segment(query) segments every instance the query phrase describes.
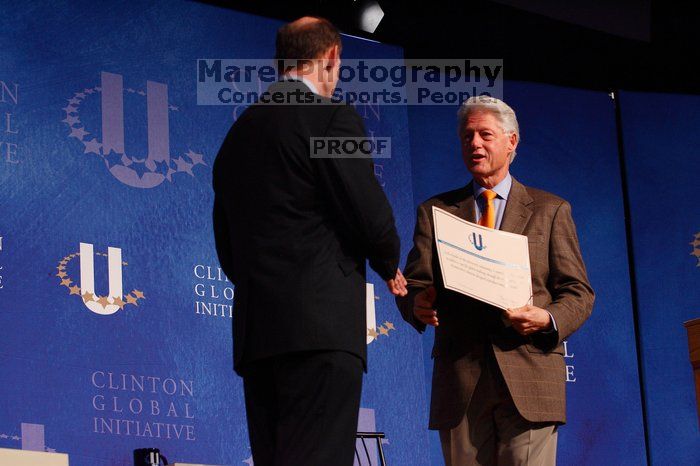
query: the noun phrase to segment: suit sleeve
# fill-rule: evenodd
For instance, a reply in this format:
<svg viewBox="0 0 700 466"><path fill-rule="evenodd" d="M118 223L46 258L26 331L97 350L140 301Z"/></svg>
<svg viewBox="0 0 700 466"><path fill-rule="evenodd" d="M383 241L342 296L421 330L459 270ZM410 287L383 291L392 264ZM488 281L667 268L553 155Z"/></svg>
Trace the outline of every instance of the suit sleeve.
<svg viewBox="0 0 700 466"><path fill-rule="evenodd" d="M368 260L371 267L385 280L394 278L399 264L400 244L394 221L393 212L388 200L376 178L372 159L346 153L330 155L326 154L317 160L318 174L326 196L339 220L345 234L353 239ZM329 138L366 137L361 118L351 106L339 106L335 112L324 136Z"/></svg>
<svg viewBox="0 0 700 466"><path fill-rule="evenodd" d="M230 132L229 132L215 160L212 173L214 193L214 202L212 215L215 243L218 260L222 269L231 282L235 284L234 277L235 276L232 256L231 235L226 212L222 200L227 194L225 190L225 179L228 169L224 160L229 149Z"/></svg>
<svg viewBox="0 0 700 466"><path fill-rule="evenodd" d="M556 321L558 332L553 332L553 336L542 335L547 341L540 342L551 350L576 331L586 320L591 315L594 299L594 293L588 280L585 266L582 257L569 203L563 202L559 207L553 219L550 237L549 266L550 270L547 287L552 297L552 303L546 308Z"/></svg>
<svg viewBox="0 0 700 466"><path fill-rule="evenodd" d="M414 244L408 255L406 266L403 272L408 284L408 294L404 297L396 297L397 304L405 321L421 332L425 331L426 325L416 319L413 313L413 304L415 295L434 284L432 263L433 257L433 228L430 220L432 212L428 213L428 207L422 204L417 209L416 222L413 239Z"/></svg>
<svg viewBox="0 0 700 466"><path fill-rule="evenodd" d="M218 259L222 269L231 282L235 284L229 231L227 219L225 212L217 195L215 195L213 214L213 219L215 242Z"/></svg>

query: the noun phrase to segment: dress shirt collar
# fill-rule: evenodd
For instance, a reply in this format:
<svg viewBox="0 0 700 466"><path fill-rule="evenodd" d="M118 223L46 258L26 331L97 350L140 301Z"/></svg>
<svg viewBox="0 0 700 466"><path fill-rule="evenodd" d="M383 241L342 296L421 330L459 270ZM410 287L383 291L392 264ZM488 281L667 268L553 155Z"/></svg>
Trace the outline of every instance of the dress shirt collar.
<svg viewBox="0 0 700 466"><path fill-rule="evenodd" d="M512 186L512 178L509 172L506 177L498 184L491 190L497 193L499 199L507 200L510 191ZM487 188L485 188L480 185L474 180L473 182L474 198L478 199L483 192L487 190Z"/></svg>

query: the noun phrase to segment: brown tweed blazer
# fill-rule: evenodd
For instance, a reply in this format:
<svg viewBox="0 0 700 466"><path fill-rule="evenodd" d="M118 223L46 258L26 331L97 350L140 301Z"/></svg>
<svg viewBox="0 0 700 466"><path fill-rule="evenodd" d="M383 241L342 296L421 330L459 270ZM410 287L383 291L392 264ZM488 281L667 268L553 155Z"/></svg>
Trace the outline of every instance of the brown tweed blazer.
<svg viewBox="0 0 700 466"><path fill-rule="evenodd" d="M590 315L594 299L580 251L570 205L563 199L543 191L527 187L514 179L502 219L501 230L528 236L534 304L549 311L555 319L558 331L524 337L502 322L500 309L443 288L433 233L432 205L474 223L475 213L472 183L460 189L438 195L421 204L418 209L413 248L409 253L404 273L409 285L409 295L396 301L405 320L422 332L426 326L413 317L413 301L416 294L432 284L437 290L436 307L440 324L435 329L435 341L432 353L434 364L430 416L430 429L447 429L455 427L464 415L481 372L481 364L488 344L493 348L497 361L516 406L522 416L532 422L566 422L565 367L561 342L579 328Z"/></svg>

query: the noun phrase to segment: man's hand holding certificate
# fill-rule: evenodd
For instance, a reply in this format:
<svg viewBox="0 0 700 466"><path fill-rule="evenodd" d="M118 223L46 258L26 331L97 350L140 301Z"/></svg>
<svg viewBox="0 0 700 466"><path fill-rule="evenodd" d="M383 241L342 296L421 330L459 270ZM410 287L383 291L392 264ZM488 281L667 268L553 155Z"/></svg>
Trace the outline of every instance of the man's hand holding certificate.
<svg viewBox="0 0 700 466"><path fill-rule="evenodd" d="M433 214L436 243L444 287L461 293L505 310L523 307L532 303L532 288L527 237L511 233L484 227L459 218L433 206Z"/></svg>

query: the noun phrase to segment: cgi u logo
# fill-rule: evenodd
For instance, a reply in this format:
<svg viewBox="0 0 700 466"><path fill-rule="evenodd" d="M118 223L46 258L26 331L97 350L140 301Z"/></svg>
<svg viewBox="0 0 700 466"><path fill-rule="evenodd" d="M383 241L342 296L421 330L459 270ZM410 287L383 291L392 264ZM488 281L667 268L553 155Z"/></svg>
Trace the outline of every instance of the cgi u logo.
<svg viewBox="0 0 700 466"><path fill-rule="evenodd" d="M379 299L375 294L374 284L370 283L366 283L366 317L367 333L366 342L368 345L374 341L377 341L381 337L388 337L390 332L396 330L394 325L392 322L386 321L381 325L377 326L376 316L375 299Z"/></svg>
<svg viewBox="0 0 700 466"><path fill-rule="evenodd" d="M482 235L480 234L477 235L476 232L473 232L470 237L469 240L472 245L479 251L480 251L486 248L483 245Z"/></svg>
<svg viewBox="0 0 700 466"><path fill-rule="evenodd" d="M176 158L171 154L170 139L170 112L176 112L180 109L168 102L168 85L147 80L145 91L128 87L124 88L122 75L106 72L101 72L100 84L74 93L67 106L63 108L66 116L64 120L70 131L69 137L74 138L82 143L85 154L93 153L99 155L111 174L124 184L139 188L153 188L167 180L172 183L174 174L184 173L194 177L193 168L197 165L206 165L203 154L189 150ZM138 99L145 96L147 111L147 156L127 154L125 138L125 96ZM85 125L90 119L89 107L83 110L82 105L96 95L100 95L101 123L101 140L93 136L97 129Z"/></svg>
<svg viewBox="0 0 700 466"><path fill-rule="evenodd" d="M157 163L164 163L169 166L170 160L169 120L168 105L168 90L167 85L147 80L146 94L147 108L147 130L148 154L146 160L140 160L129 158L132 162L142 162L151 173L146 172L140 177L126 164L116 164L110 167L110 172L122 182L133 187L150 188L157 186L165 180L165 175L156 172ZM112 151L118 154L126 154L125 148L124 127L123 79L121 75L105 72L101 72L102 145L103 154L107 155Z"/></svg>
<svg viewBox="0 0 700 466"><path fill-rule="evenodd" d="M366 283L366 325L368 330L376 328L376 317L375 302L374 285L371 283ZM376 336L368 333L366 340L366 343L369 344L376 339Z"/></svg>
<svg viewBox="0 0 700 466"><path fill-rule="evenodd" d="M62 258L58 263L56 276L60 281L59 285L65 287L70 295L75 295L82 300L85 306L91 311L100 315L111 315L129 305L139 306L139 300L146 299L144 292L136 289L125 295L123 294L122 266L129 264L122 262L122 249L109 247L107 253L95 253L108 259L108 281L109 295L101 296L95 293L95 274L93 245L88 243L80 243L80 248L78 252L71 253ZM76 257L80 257L79 261L80 267L80 287L75 283L69 272L70 264Z"/></svg>
<svg viewBox="0 0 700 466"><path fill-rule="evenodd" d="M104 315L110 315L116 313L119 309L123 308L122 253L120 248L109 247L107 255L108 257L108 271L109 295L101 302L93 300L82 300L88 309L97 314ZM86 243L80 243L80 287L82 295L86 295L95 296L94 261L93 245ZM122 303L121 308L119 303Z"/></svg>

